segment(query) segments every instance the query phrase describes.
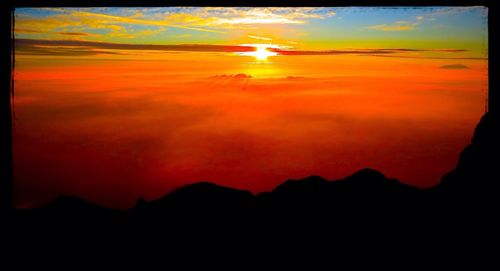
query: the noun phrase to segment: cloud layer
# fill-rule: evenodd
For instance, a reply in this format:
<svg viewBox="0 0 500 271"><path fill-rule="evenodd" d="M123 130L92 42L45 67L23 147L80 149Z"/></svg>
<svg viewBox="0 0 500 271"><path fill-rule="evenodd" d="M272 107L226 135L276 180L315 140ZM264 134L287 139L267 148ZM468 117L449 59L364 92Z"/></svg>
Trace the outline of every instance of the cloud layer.
<svg viewBox="0 0 500 271"><path fill-rule="evenodd" d="M16 54L21 55L85 55L108 54L126 54L126 51L134 50L137 51L160 51L183 52L219 52L224 53L251 52L256 50L256 47L250 44L246 45L221 45L199 44L181 44L165 45L112 43L74 40L15 39L15 46ZM455 53L465 52L468 50L460 49L425 49L403 48L360 49L338 50L297 50L274 48L268 48L269 51L288 56L301 55L339 55L343 54L364 55L393 55L397 56L402 53L434 52ZM66 35L80 35L77 33L66 33Z"/></svg>
<svg viewBox="0 0 500 271"><path fill-rule="evenodd" d="M296 25L306 24L311 19L323 19L335 16L335 12L330 8L234 8L228 7L224 8L210 7L201 8L191 7L173 7L171 8L134 8L124 9L113 13L104 8L85 9L81 8L50 8L40 9L46 16L40 16L30 13L17 13L16 18L16 33L32 34L37 33L56 34L60 32L80 32L76 30L97 31L105 31L107 35L99 34L103 37L125 37L132 38L141 36L142 32L133 28L148 27L152 30L165 31L169 28L199 32L218 33L226 33L228 29L241 28L247 28L252 25L285 25L289 24Z"/></svg>

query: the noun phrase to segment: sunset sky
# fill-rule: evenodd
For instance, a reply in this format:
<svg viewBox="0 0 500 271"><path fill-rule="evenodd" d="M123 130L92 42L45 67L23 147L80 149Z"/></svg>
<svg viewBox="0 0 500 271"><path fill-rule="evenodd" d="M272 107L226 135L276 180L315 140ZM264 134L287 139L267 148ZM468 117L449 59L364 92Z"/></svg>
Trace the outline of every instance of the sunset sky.
<svg viewBox="0 0 500 271"><path fill-rule="evenodd" d="M286 179L320 175L328 179L339 179L365 167L371 167L403 182L421 187L427 187L438 183L442 175L453 168L460 152L469 141L475 125L485 110L488 58L487 9L482 7L403 8L233 8L170 7L162 8L24 8L15 10L15 125L14 129L15 203L20 208L40 206L60 194L76 195L104 205L119 208L132 207L138 197L153 199L185 184L205 180L258 193L270 190Z"/></svg>

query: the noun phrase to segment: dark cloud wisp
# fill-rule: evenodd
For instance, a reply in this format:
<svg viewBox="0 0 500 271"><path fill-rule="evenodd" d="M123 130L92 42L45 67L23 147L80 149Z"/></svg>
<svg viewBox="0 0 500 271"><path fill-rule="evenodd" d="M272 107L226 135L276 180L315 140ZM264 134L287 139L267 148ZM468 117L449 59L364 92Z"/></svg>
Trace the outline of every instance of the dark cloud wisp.
<svg viewBox="0 0 500 271"><path fill-rule="evenodd" d="M440 66L441 69L469 69L469 67L465 65L461 64L450 64L446 65Z"/></svg>
<svg viewBox="0 0 500 271"><path fill-rule="evenodd" d="M77 48L87 51L89 54L106 53L110 53L110 51L94 51L97 50L145 50L168 51L208 52L247 52L254 51L256 48L249 46L236 46L216 45L194 44L165 45L143 44L133 44L111 43L73 40L50 40L28 39L16 39L15 44L16 54L53 54L57 55L60 52L68 51L69 47L71 51ZM47 53L42 53L43 50Z"/></svg>

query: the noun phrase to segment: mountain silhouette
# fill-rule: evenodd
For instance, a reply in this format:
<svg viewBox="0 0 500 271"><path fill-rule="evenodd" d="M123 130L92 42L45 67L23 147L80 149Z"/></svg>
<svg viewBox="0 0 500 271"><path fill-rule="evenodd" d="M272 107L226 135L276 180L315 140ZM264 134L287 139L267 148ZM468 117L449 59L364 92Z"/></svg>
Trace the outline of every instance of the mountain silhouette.
<svg viewBox="0 0 500 271"><path fill-rule="evenodd" d="M62 195L50 202L41 209L47 212L58 213L68 215L75 213L79 213L79 214L83 213L104 212L109 209L98 205L77 197L71 196Z"/></svg>
<svg viewBox="0 0 500 271"><path fill-rule="evenodd" d="M423 207L446 201L450 203L463 199L480 202L489 193L496 193L495 185L500 179L496 156L500 153L497 141L499 137L496 120L486 113L481 119L475 130L471 143L462 152L456 168L444 175L440 184L428 189L422 189L405 184L395 179L389 179L380 172L370 168L362 169L349 176L339 180L327 180L319 176L311 176L297 180L287 180L270 191L254 195L248 191L235 189L208 182L202 182L186 185L158 199L149 201L138 199L136 206L128 212L140 217L145 215L150 217L177 216L241 215L275 212L294 212L298 210L310 212L330 210L347 213L353 210L374 210L382 208L386 211L419 206ZM93 214L106 216L111 210L76 197L61 196L35 212L76 216Z"/></svg>
<svg viewBox="0 0 500 271"><path fill-rule="evenodd" d="M274 194L284 196L291 196L296 195L301 193L305 194L309 194L320 193L325 190L328 184L327 180L319 176L311 176L306 178L298 180L288 180L281 184L276 187L272 192Z"/></svg>
<svg viewBox="0 0 500 271"><path fill-rule="evenodd" d="M289 241L297 242L307 240L329 240L330 244L348 244L365 240L381 243L415 242L425 244L439 240L443 246L450 247L458 242L478 248L480 240L487 240L494 229L492 225L498 199L496 185L500 179L498 165L498 120L486 114L477 126L470 144L461 154L456 168L444 175L441 183L431 188L421 189L384 176L381 172L367 168L339 180L328 180L318 176L310 176L302 179L288 180L277 186L271 191L255 195L248 191L226 187L207 182L200 182L184 186L155 200L138 199L135 207L126 211L111 210L76 197L62 196L39 209L17 210L13 215L12 231L17 238L30 241L41 238L65 239L63 232L88 232L95 238L107 238L116 241L125 239L148 243L158 239L172 247L193 244L211 244L222 243L234 248L243 248L250 244L265 249L262 244L274 239L276 248L283 249ZM81 241L86 238L72 235L72 242Z"/></svg>
<svg viewBox="0 0 500 271"><path fill-rule="evenodd" d="M342 197L347 195L351 197L368 197L382 193L384 194L407 193L421 191L418 188L403 184L394 179L388 179L381 172L368 168L356 172L352 175L340 180L330 181L318 176L312 176L299 180L289 180L278 186L270 193L263 195L270 197L279 198L283 200L287 200L296 201L302 198L311 198L311 200L317 200L326 197L322 200L337 200Z"/></svg>
<svg viewBox="0 0 500 271"><path fill-rule="evenodd" d="M156 217L161 214L171 216L197 218L195 216L199 216L204 217L208 216L232 214L236 214L251 204L254 197L251 192L243 190L234 189L207 182L199 182L182 187L156 200L151 201L147 201L140 199L133 210L136 214L139 213L144 216L148 216L157 220L162 218Z"/></svg>
<svg viewBox="0 0 500 271"><path fill-rule="evenodd" d="M16 218L20 223L42 223L45 225L50 225L53 223L70 224L74 225L78 223L87 225L95 225L97 226L114 222L124 221L124 212L108 208L74 196L62 195L40 208L22 210L18 210Z"/></svg>

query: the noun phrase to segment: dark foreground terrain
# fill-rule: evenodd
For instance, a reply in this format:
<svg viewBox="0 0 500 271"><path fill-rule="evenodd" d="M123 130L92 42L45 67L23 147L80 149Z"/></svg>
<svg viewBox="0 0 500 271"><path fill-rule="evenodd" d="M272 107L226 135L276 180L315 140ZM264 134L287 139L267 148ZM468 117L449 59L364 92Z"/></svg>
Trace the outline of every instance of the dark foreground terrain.
<svg viewBox="0 0 500 271"><path fill-rule="evenodd" d="M238 190L206 182L185 186L154 201L138 200L135 207L127 211L119 211L105 208L75 197L61 196L42 208L29 210L18 210L13 213L6 231L14 251L22 254L28 251L41 252L54 245L63 251L90 246L89 250L115 251L132 247L136 249L157 248L190 254L196 251L206 253L222 247L237 254L240 249L263 251L275 251L292 250L299 254L311 249L326 248L357 252L365 249L380 253L387 248L405 254L404 248L410 247L423 253L446 254L452 250L468 256L475 251L486 257L485 251L494 252L495 243L498 197L497 184L500 180L498 119L486 114L475 129L471 143L463 150L456 168L444 175L439 185L426 189L416 188L385 177L382 173L372 169L363 169L341 180L330 181L318 176L312 176L299 180L288 180L269 192L254 195L247 191Z"/></svg>

